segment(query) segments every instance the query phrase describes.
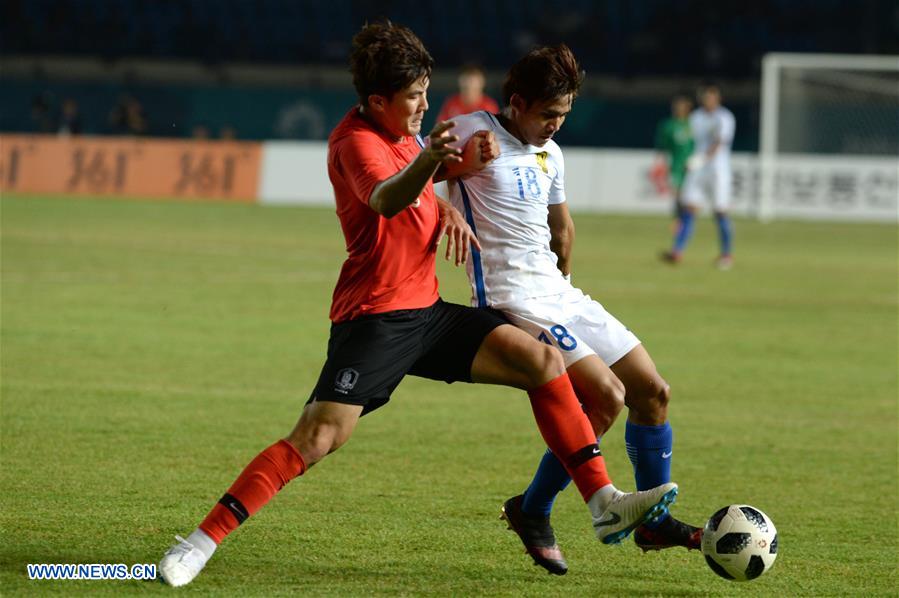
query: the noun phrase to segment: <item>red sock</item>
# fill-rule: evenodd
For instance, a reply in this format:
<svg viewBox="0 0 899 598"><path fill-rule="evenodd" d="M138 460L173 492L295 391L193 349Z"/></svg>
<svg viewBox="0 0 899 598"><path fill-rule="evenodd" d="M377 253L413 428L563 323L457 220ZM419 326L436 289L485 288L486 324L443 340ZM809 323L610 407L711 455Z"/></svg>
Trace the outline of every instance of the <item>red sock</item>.
<svg viewBox="0 0 899 598"><path fill-rule="evenodd" d="M559 459L571 476L586 502L599 489L611 483L592 428L576 396L566 372L542 386L528 392L538 427L548 447Z"/></svg>
<svg viewBox="0 0 899 598"><path fill-rule="evenodd" d="M306 466L298 450L286 440L280 440L263 451L251 461L224 495L208 514L199 527L218 544L247 518L257 512L282 488L292 479L304 473Z"/></svg>

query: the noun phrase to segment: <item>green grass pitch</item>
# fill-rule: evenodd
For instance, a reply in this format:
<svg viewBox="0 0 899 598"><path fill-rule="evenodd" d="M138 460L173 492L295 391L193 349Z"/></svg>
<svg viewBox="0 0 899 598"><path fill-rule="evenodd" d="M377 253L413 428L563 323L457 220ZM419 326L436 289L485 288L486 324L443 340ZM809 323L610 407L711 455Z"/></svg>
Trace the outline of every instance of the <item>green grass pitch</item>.
<svg viewBox="0 0 899 598"><path fill-rule="evenodd" d="M897 580L897 228L893 225L736 222L736 268L726 273L712 268L716 240L709 219L703 219L684 263L671 269L655 259L668 240L668 221L661 218L578 215L573 279L639 335L674 389L670 414L676 435L673 473L682 490L673 512L698 525L722 505L747 502L764 510L778 526L781 552L773 569L761 579L741 585L716 578L698 553L678 549L643 555L631 542L614 549L593 540L587 512L573 488L559 498L554 515L555 531L572 567L567 577L552 577L535 568L498 518L501 501L526 487L543 448L524 393L505 388L404 380L388 406L363 420L348 445L296 481L224 543L203 574L179 594L346 596L364 595L615 596L660 595L789 596L895 595ZM132 581L28 581L25 563L156 563L176 535L190 532L250 458L292 427L324 360L331 293L344 250L334 210L212 204L7 196L2 199L2 457L0 588L3 594L170 594L162 584ZM634 488L620 419L602 442L610 471L622 489ZM466 275L440 263L443 297L467 303Z"/></svg>

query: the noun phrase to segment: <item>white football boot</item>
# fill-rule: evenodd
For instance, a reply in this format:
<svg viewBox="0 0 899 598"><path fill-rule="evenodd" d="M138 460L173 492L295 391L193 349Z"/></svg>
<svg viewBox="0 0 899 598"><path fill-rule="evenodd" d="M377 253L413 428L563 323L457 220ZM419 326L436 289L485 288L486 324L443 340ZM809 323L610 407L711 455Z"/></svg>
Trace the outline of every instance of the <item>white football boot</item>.
<svg viewBox="0 0 899 598"><path fill-rule="evenodd" d="M208 561L208 557L198 548L180 536L175 536L179 543L172 546L165 554L158 566L159 573L163 581L169 585L177 587L190 583L200 572Z"/></svg>
<svg viewBox="0 0 899 598"><path fill-rule="evenodd" d="M598 491L588 502L593 518L593 525L598 539L605 544L618 544L640 525L663 514L675 500L677 495L677 483L667 483L648 490L629 493L616 492L604 509L598 504Z"/></svg>

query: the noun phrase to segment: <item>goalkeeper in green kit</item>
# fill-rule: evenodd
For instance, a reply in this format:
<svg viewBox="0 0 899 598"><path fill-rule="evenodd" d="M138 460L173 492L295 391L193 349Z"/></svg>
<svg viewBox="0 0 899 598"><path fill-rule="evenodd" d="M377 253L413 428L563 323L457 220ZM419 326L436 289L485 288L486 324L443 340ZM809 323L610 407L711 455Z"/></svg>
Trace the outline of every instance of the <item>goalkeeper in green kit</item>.
<svg viewBox="0 0 899 598"><path fill-rule="evenodd" d="M655 148L659 152L652 170L652 179L662 193L672 192L675 199L675 217L679 216L681 209L681 189L686 174L688 160L693 151L693 137L690 129L689 118L692 107L692 102L688 95L676 95L671 102L672 116L661 121L656 129Z"/></svg>

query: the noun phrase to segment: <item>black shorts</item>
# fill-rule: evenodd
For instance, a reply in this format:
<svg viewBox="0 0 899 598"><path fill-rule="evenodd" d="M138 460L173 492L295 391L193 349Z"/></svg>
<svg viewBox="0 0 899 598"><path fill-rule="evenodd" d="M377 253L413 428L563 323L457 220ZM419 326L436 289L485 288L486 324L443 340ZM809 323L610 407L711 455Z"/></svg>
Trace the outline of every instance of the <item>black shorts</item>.
<svg viewBox="0 0 899 598"><path fill-rule="evenodd" d="M327 360L309 400L329 401L364 406L363 415L387 403L391 394L406 374L452 383L458 381L471 382L471 366L484 338L495 328L508 322L499 312L488 308L474 308L445 302L439 300L428 308L395 311L366 316L332 325L328 345Z"/></svg>

